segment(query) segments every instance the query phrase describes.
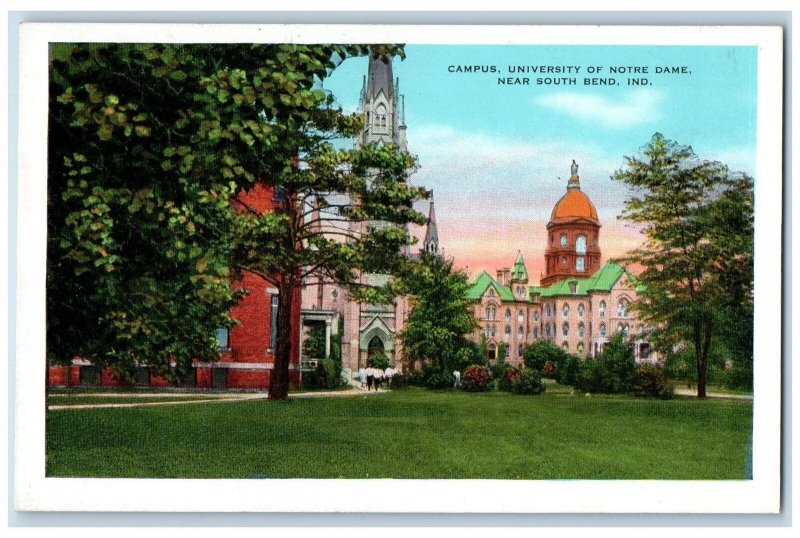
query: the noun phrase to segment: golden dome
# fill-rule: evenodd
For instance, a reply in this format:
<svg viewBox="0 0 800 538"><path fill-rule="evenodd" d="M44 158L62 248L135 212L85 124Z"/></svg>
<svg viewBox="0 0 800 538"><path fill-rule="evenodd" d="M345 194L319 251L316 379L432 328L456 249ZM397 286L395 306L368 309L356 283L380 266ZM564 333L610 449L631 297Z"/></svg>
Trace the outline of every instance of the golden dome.
<svg viewBox="0 0 800 538"><path fill-rule="evenodd" d="M588 197L580 189L577 176L573 176L570 180L567 193L557 202L552 212L551 220L573 218L587 218L597 221L598 217L596 209Z"/></svg>

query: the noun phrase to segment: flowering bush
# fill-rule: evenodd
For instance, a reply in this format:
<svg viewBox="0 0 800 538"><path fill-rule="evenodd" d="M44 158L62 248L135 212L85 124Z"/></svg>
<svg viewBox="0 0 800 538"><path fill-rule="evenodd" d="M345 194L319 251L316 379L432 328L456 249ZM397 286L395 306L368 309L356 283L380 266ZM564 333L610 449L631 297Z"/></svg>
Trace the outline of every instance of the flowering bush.
<svg viewBox="0 0 800 538"><path fill-rule="evenodd" d="M503 391L511 391L513 386L519 379L521 373L519 369L511 366L507 366L504 370L500 378L499 383L499 389Z"/></svg>
<svg viewBox="0 0 800 538"><path fill-rule="evenodd" d="M517 394L537 395L545 391L545 387L540 374L538 371L529 368L523 371L515 382L512 387L512 391Z"/></svg>
<svg viewBox="0 0 800 538"><path fill-rule="evenodd" d="M473 365L468 367L463 376L461 382L461 387L463 391L476 392L485 391L490 390L492 379L489 369L483 366Z"/></svg>
<svg viewBox="0 0 800 538"><path fill-rule="evenodd" d="M543 377L552 379L555 378L556 370L555 366L552 362L548 361L542 369L541 374Z"/></svg>

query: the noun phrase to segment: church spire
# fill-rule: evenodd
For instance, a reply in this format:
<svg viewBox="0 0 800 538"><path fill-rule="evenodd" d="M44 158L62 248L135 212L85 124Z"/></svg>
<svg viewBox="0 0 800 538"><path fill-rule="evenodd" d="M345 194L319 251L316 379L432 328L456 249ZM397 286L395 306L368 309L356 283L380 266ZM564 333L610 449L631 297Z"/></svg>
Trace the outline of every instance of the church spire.
<svg viewBox="0 0 800 538"><path fill-rule="evenodd" d="M433 191L430 191L429 215L428 215L426 232L423 247L424 251L433 254L438 254L439 246L438 232L433 197Z"/></svg>
<svg viewBox="0 0 800 538"><path fill-rule="evenodd" d="M393 102L395 93L394 90L394 79L392 69L392 62L391 58L383 58L370 53L367 81L366 99L371 100L378 96L382 91L388 101Z"/></svg>
<svg viewBox="0 0 800 538"><path fill-rule="evenodd" d="M512 271L511 281L517 281L525 283L529 282L528 281L528 275L526 267L522 256L521 251L518 251L518 255L514 265Z"/></svg>

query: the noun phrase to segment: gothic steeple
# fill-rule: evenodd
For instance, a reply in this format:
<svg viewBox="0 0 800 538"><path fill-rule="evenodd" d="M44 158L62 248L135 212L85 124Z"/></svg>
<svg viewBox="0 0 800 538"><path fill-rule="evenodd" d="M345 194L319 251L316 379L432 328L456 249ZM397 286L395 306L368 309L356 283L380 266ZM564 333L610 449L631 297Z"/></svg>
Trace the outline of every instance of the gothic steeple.
<svg viewBox="0 0 800 538"><path fill-rule="evenodd" d="M430 197L429 212L425 237L423 244L423 250L431 254L439 254L439 246L438 231L435 213L433 194L431 190Z"/></svg>
<svg viewBox="0 0 800 538"><path fill-rule="evenodd" d="M394 79L393 75L391 58L384 58L370 54L368 70L362 89L360 104L365 120L365 127L357 144L364 145L374 143L394 144L404 151L407 149L406 132L403 116L404 112L399 109L402 98L399 93L399 79Z"/></svg>

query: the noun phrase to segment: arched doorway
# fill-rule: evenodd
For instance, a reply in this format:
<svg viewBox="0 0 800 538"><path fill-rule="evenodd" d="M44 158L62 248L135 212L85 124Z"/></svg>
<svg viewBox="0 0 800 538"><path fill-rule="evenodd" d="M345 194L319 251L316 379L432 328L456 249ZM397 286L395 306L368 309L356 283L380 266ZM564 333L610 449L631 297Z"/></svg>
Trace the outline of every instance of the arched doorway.
<svg viewBox="0 0 800 538"><path fill-rule="evenodd" d="M374 356L379 355L385 355L385 347L383 342L381 338L376 335L369 341L367 351L367 357L368 359Z"/></svg>

